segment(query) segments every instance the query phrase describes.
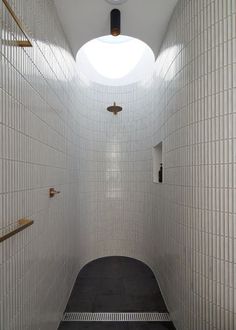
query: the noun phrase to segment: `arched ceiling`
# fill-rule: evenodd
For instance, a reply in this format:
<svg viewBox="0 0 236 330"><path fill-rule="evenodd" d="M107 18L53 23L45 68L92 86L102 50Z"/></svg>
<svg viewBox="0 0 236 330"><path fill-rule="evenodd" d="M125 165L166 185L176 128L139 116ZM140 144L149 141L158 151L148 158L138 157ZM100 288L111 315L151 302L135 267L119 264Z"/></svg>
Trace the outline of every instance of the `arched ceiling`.
<svg viewBox="0 0 236 330"><path fill-rule="evenodd" d="M121 34L128 35L140 39L149 45L157 57L170 18L178 0L130 0L120 5L112 5L104 0L54 0L62 26L69 42L74 56L76 56L78 50L88 41L101 36L110 34L110 11L114 8L120 9L121 13Z"/></svg>

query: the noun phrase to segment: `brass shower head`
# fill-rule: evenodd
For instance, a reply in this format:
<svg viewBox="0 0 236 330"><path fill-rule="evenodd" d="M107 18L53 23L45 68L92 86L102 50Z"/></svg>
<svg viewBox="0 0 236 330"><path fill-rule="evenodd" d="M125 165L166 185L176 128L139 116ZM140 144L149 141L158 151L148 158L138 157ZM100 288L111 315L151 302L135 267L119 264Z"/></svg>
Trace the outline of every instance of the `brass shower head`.
<svg viewBox="0 0 236 330"><path fill-rule="evenodd" d="M114 103L113 105L108 107L107 109L108 111L113 113L115 116L119 111L120 113L122 111L122 107L121 106L117 106L115 102Z"/></svg>

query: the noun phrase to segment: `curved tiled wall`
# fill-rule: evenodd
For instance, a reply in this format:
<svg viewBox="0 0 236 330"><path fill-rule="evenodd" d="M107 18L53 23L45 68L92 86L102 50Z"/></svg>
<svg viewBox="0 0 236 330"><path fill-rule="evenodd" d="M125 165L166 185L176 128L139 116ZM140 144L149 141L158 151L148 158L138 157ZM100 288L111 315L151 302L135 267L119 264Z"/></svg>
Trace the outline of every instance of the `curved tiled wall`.
<svg viewBox="0 0 236 330"><path fill-rule="evenodd" d="M9 0L10 4L19 18L23 21L32 42L33 48L24 48L9 46L8 42L20 38L19 31L0 0L0 23L1 27L0 58L0 229L4 228L24 217L34 220L35 224L0 244L0 329L9 330L56 329L62 314L78 270L77 264L75 227L76 223L76 207L77 175L75 162L77 109L76 92L79 88L75 73L75 64L55 14L55 9L51 1L41 1ZM48 199L50 186L60 190L61 194L52 199Z"/></svg>
<svg viewBox="0 0 236 330"><path fill-rule="evenodd" d="M219 0L215 1L201 0L184 0L179 2L173 16L157 62L157 80L154 101L154 122L153 143L163 139L164 165L164 184L153 187L153 204L155 217L152 226L155 236L152 241L155 253L152 258L155 262L155 271L173 318L178 329L183 330L218 329L235 329L235 261L235 101L236 35L235 31L236 5L235 0Z"/></svg>
<svg viewBox="0 0 236 330"><path fill-rule="evenodd" d="M111 255L124 255L142 258L148 255L148 248L146 235L151 212L150 193L152 175L151 170L151 133L149 124L153 103L153 97L152 90L146 86L133 85L121 87L109 87L91 84L89 88L84 88L81 100L79 129L81 148L79 156L79 194L78 198L79 212L79 245L80 261L82 265L93 258ZM123 111L114 116L105 109L115 102L123 107Z"/></svg>

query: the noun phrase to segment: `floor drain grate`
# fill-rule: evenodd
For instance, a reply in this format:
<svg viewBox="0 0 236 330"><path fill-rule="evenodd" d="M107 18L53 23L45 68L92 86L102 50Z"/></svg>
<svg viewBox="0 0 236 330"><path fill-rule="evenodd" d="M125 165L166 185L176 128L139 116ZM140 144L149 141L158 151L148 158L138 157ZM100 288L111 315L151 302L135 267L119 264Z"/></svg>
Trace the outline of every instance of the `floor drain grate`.
<svg viewBox="0 0 236 330"><path fill-rule="evenodd" d="M170 318L168 313L147 312L139 313L104 313L84 313L86 312L77 313L73 312L75 313L65 313L63 317L62 321L67 322L82 322L80 321L87 322L85 321L92 322L140 322L157 322L170 321Z"/></svg>

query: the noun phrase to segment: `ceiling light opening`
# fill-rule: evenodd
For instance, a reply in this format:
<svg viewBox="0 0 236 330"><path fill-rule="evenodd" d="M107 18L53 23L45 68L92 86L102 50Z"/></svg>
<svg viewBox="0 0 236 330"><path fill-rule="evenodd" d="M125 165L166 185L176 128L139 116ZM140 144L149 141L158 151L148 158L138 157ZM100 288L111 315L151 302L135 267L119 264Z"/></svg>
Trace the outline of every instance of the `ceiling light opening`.
<svg viewBox="0 0 236 330"><path fill-rule="evenodd" d="M121 35L114 38L112 35L107 35L87 42L77 53L76 60L79 73L85 76L90 80L105 85L114 85L114 86L131 84L147 78L149 75L154 73L155 57L153 52L149 46L141 40L127 36Z"/></svg>

